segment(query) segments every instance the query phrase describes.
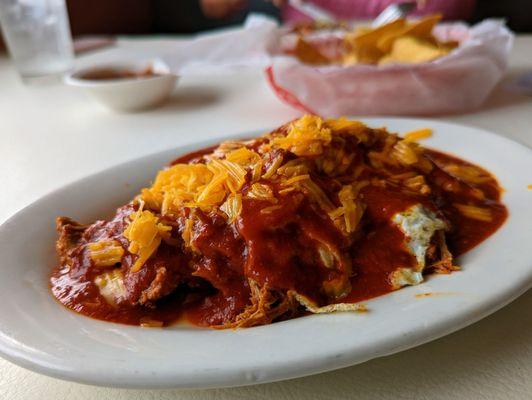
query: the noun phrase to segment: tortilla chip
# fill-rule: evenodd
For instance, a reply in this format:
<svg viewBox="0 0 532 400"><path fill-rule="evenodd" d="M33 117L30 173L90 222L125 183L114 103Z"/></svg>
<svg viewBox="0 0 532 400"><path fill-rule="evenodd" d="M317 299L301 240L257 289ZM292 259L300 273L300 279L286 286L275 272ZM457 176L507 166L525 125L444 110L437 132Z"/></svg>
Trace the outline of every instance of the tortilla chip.
<svg viewBox="0 0 532 400"><path fill-rule="evenodd" d="M439 14L435 15L432 15L411 23L406 24L401 30L393 31L382 35L377 42L377 47L384 53L388 53L391 49L395 40L400 37L405 36L414 36L418 38L426 39L435 43L436 45L436 40L432 36L432 30L441 19L443 17Z"/></svg>
<svg viewBox="0 0 532 400"><path fill-rule="evenodd" d="M448 54L449 50L444 48L439 47L426 40L411 36L405 36L399 38L394 41L391 51L388 55L379 60L379 64L398 63L419 63L431 61Z"/></svg>
<svg viewBox="0 0 532 400"><path fill-rule="evenodd" d="M342 64L345 66L349 66L357 64L359 61L356 55L357 54L351 53L347 53L349 54L345 54L342 60Z"/></svg>
<svg viewBox="0 0 532 400"><path fill-rule="evenodd" d="M331 304L324 306L320 307L313 301L307 297L298 293L294 291L289 291L288 294L293 297L303 306L310 312L316 314L323 314L337 312L358 312L362 313L367 312L367 308L364 304L358 303L341 303Z"/></svg>
<svg viewBox="0 0 532 400"><path fill-rule="evenodd" d="M347 34L345 38L345 43L347 48L356 55L357 62L365 63L369 63L373 64L378 62L378 61L384 54L377 46L378 42L383 35L392 35L402 30L406 23L404 19L399 19L375 29L367 30L366 32L362 32L359 30L352 34Z"/></svg>
<svg viewBox="0 0 532 400"><path fill-rule="evenodd" d="M441 19L441 14L427 16L411 23L404 19L398 19L382 26L374 28L368 26L358 27L352 31L346 33L343 39L343 51L340 57L329 58L310 43L299 37L294 53L297 58L304 63L315 65L335 64L339 63L344 66L349 66L359 64L372 64L382 65L392 63L402 63L411 64L431 61L447 54L460 44L456 42L440 42L432 33L433 29Z"/></svg>
<svg viewBox="0 0 532 400"><path fill-rule="evenodd" d="M427 16L421 19L410 24L408 28L404 34L409 34L413 36L420 37L427 37L431 36L433 29L440 21L443 15L439 14Z"/></svg>
<svg viewBox="0 0 532 400"><path fill-rule="evenodd" d="M404 19L398 19L392 22L374 29L369 30L364 33L356 33L351 39L355 47L375 46L380 38L384 36L399 32L405 27L406 23Z"/></svg>
<svg viewBox="0 0 532 400"><path fill-rule="evenodd" d="M316 48L306 41L300 37L297 42L295 50L295 54L298 59L304 63L313 65L317 65L328 64L331 60L319 52Z"/></svg>

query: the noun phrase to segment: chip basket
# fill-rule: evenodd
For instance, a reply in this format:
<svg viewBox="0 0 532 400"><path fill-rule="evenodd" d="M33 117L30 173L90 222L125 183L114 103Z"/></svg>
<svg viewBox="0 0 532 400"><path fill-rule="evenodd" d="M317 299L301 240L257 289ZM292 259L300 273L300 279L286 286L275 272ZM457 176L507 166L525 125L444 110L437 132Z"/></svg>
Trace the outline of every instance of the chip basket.
<svg viewBox="0 0 532 400"><path fill-rule="evenodd" d="M349 66L330 65L318 66L304 64L294 57L284 54L279 47L272 57L271 65L266 70L266 77L272 89L282 101L302 111L333 117L345 115L434 115L466 112L480 107L504 74L513 40L513 35L505 26L503 21L487 20L471 27L461 23L442 24L437 26L433 33L439 40L456 40L461 44L447 55L429 62L417 64L393 64L380 66L364 64Z"/></svg>

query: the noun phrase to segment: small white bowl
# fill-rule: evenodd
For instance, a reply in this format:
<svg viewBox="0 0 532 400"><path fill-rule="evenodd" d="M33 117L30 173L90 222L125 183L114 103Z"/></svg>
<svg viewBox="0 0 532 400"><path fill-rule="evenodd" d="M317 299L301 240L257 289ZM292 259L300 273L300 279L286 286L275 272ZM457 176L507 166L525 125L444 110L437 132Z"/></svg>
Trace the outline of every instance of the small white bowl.
<svg viewBox="0 0 532 400"><path fill-rule="evenodd" d="M65 77L64 82L68 85L83 88L102 104L116 111L125 112L133 112L153 108L163 103L174 90L178 76L170 72L169 68L163 61L157 60L100 64L77 70ZM94 76L100 73L104 74L109 71L120 73L136 73L140 76L101 79ZM151 70L153 75L141 76L144 71Z"/></svg>

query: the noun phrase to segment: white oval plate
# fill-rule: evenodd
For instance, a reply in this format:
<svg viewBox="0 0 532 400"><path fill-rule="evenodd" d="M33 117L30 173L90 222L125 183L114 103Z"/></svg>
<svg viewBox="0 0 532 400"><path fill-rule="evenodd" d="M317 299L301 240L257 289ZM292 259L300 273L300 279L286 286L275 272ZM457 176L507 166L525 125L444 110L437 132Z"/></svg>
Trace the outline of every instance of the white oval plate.
<svg viewBox="0 0 532 400"><path fill-rule="evenodd" d="M58 215L68 215L82 222L111 215L114 208L129 200L143 185L147 185L159 168L177 156L213 143L203 143L152 155L111 168L68 185L46 196L19 212L0 227L0 353L7 359L35 371L59 378L106 386L148 388L191 387L198 388L232 386L287 379L344 367L413 347L458 330L494 312L530 288L532 283L532 206L532 192L526 189L532 181L532 150L490 132L435 121L406 119L368 119L371 126L386 126L392 131L403 132L429 126L436 132L425 144L440 150L450 152L487 168L497 176L505 190L504 201L510 212L509 218L498 232L458 261L464 270L447 276L441 275L429 277L425 283L368 301L369 312L364 314L342 313L330 315L315 315L256 328L223 331L180 327L148 329L97 321L71 312L56 302L50 293L48 283L50 270L56 261L54 219ZM427 292L440 294L427 298L414 295Z"/></svg>

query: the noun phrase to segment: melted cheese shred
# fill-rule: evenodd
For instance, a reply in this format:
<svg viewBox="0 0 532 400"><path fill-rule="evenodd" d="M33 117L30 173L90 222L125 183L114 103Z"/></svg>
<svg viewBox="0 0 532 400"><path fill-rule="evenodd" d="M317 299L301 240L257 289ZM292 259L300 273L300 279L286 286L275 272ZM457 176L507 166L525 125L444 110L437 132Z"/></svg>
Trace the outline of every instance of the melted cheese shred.
<svg viewBox="0 0 532 400"><path fill-rule="evenodd" d="M432 136L432 130L429 128L422 128L424 129L420 129L413 131L409 132L404 135L404 139L407 141L411 142L415 142L421 140L429 138Z"/></svg>
<svg viewBox="0 0 532 400"><path fill-rule="evenodd" d="M135 262L131 268L131 272L138 272L149 258L155 253L163 238L168 238L171 227L167 226L160 222L158 218L152 212L140 210L130 216L131 221L124 232L124 236L128 239L130 243L128 251L138 256Z"/></svg>
<svg viewBox="0 0 532 400"><path fill-rule="evenodd" d="M164 215L181 215L184 208L198 208L207 213L221 211L229 223L235 222L242 208L242 197L268 201L273 204L279 203L277 197L293 191L300 191L330 216L337 226L347 234L353 233L364 211L364 206L356 199L359 188L344 185L338 194L326 193L311 175L313 162L317 171L330 176L345 172L352 164L355 156L336 144L345 142L341 135L356 137L360 143L371 141L371 131L383 136L384 131L368 129L362 122L349 120L345 118L324 120L318 116L307 115L287 125L285 131L277 131L265 136L265 141L256 149L253 141L243 142L234 141L223 143L211 154L204 156L201 162L189 164L177 164L159 172L152 186L142 190L140 198L149 209ZM408 164L418 160L415 148L397 145L395 150L399 159ZM266 207L263 211L267 213L279 208ZM185 242L190 243L190 236L187 232ZM336 160L339 154L343 155L340 161ZM340 205L335 204L335 198L339 199Z"/></svg>
<svg viewBox="0 0 532 400"><path fill-rule="evenodd" d="M295 193L305 196L310 202L328 216L343 235L348 236L355 233L365 211L365 206L359 192L365 186L374 182L359 178L365 167L359 156L348 144L354 137L359 144L371 146L375 142L381 142L385 145L378 151L368 152L368 158L373 167L385 170L388 165L396 169L409 171L397 174L391 180L411 191L426 194L430 190L419 171L430 171L432 165L426 158L421 147L413 141L427 136L429 129L408 133L408 139L402 139L381 129L371 129L359 121L353 121L343 118L326 120L314 115L306 115L257 140L223 142L212 152L191 163L179 163L159 172L151 187L143 189L139 198L149 211L140 211L134 215L124 235L130 242L129 251L139 256L132 269L139 270L149 257L154 254L162 239L168 240L170 228L161 223L156 215L185 219L184 229L181 234L185 247L193 251L193 217L195 208L209 215L221 215L229 225L236 222L244 206L243 202L248 200L268 202L260 206L261 214L269 214L282 208L280 198ZM322 177L338 182L337 186L323 185ZM474 172L467 170L467 177L474 176Z"/></svg>
<svg viewBox="0 0 532 400"><path fill-rule="evenodd" d="M89 255L95 266L100 267L110 267L120 263L124 252L123 248L118 241L114 240L100 240L100 241L88 244Z"/></svg>
<svg viewBox="0 0 532 400"><path fill-rule="evenodd" d="M307 114L289 125L288 135L279 137L273 139L272 144L273 146L289 151L298 156L311 156L320 155L323 151L324 146L327 146L332 141L332 132L321 118Z"/></svg>
<svg viewBox="0 0 532 400"><path fill-rule="evenodd" d="M492 217L491 210L487 208L480 207L471 205L461 204L455 203L454 206L461 214L468 218L473 219L480 221L487 222L492 222Z"/></svg>
<svg viewBox="0 0 532 400"><path fill-rule="evenodd" d="M310 312L316 314L322 314L338 312L357 312L364 313L368 311L367 307L361 303L341 303L331 304L324 306L320 307L313 301L307 297L298 293L294 291L289 291L288 294L296 299L296 301L306 308Z"/></svg>
<svg viewBox="0 0 532 400"><path fill-rule="evenodd" d="M362 181L353 185L344 185L338 194L338 197L342 205L329 213L329 215L337 225L348 233L354 232L363 214L365 207L363 203L356 200L360 190L370 182Z"/></svg>

